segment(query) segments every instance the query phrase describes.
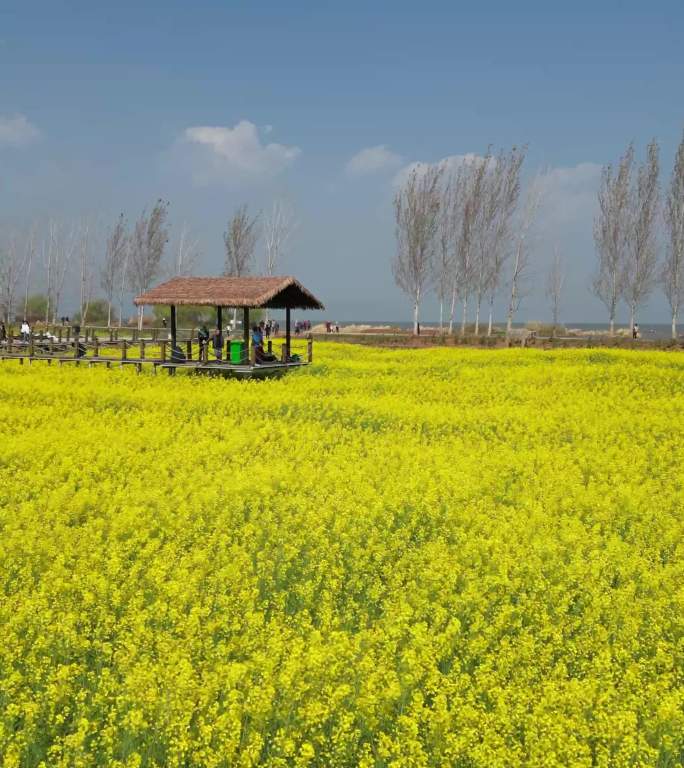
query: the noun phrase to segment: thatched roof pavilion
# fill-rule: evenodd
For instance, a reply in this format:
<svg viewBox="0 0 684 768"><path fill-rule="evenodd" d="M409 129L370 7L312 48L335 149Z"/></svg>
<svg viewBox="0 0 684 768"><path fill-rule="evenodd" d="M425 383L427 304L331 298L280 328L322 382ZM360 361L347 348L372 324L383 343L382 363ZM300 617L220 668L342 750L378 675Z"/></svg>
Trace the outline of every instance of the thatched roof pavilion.
<svg viewBox="0 0 684 768"><path fill-rule="evenodd" d="M222 308L244 308L243 328L245 341L249 345L249 308L286 309L286 341L288 352L290 345L290 309L324 309L324 305L292 276L272 277L251 276L247 277L176 277L149 290L134 299L134 305L169 305L171 310L171 335L174 348L176 344L176 307L184 305L199 306L215 306L217 311L217 326L222 327Z"/></svg>
<svg viewBox="0 0 684 768"><path fill-rule="evenodd" d="M175 306L185 305L285 309L291 308L302 309L324 309L323 304L293 277L256 277L176 277L149 290L134 300L135 306L144 305L163 304Z"/></svg>

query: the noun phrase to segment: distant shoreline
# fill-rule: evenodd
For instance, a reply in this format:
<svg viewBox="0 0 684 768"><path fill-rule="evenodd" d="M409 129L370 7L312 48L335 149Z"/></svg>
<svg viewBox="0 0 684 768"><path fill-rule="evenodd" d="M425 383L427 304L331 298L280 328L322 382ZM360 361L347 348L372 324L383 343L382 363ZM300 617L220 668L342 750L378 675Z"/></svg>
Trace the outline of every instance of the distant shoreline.
<svg viewBox="0 0 684 768"><path fill-rule="evenodd" d="M375 328L380 333L394 333L401 332L412 334L412 323L408 322L354 320L356 321L339 321L340 333L354 333L357 328L362 328L362 333L373 333ZM609 335L609 324L603 323L566 322L562 324L563 330L557 335L564 335L582 337L592 336L601 337ZM671 325L663 323L639 323L640 341L671 341ZM421 322L421 333L428 335L439 334L439 321L435 322ZM615 338L631 338L629 324L615 324ZM544 329L552 325L533 322L527 323L514 323L513 328L519 331L525 329L536 329L541 325ZM678 328L678 341L684 341L684 320ZM501 334L505 329L505 323L494 323L495 331ZM459 336L460 322L454 324L454 334ZM486 335L487 323L485 322L481 327L480 335ZM316 331L326 324L322 322L313 324ZM472 322L467 325L472 329Z"/></svg>

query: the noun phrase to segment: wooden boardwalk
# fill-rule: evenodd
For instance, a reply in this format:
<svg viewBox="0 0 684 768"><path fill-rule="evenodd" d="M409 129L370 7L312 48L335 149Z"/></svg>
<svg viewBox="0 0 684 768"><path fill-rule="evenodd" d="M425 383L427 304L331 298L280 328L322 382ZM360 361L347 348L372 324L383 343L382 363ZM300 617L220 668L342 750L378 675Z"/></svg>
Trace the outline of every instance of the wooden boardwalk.
<svg viewBox="0 0 684 768"><path fill-rule="evenodd" d="M280 359L258 363L253 349L250 354L250 358L234 363L219 359L209 358L209 349L190 339L183 344L184 350L177 347L174 354L170 354L170 343L164 340L157 342L143 339L133 342L126 340L100 342L96 336L86 342L83 338L61 341L34 339L27 341L17 341L10 338L0 344L0 361L17 360L22 366L25 361L30 365L36 362L46 362L49 366L54 362L59 366L117 366L123 368L131 366L140 374L145 366L156 373L158 369L174 375L179 371L187 371L191 373L242 379L258 379L281 376L289 371L309 365L313 359L313 342L311 338L305 341L306 347L302 355L288 355L284 343L281 349ZM267 342L267 352L272 354L272 341Z"/></svg>

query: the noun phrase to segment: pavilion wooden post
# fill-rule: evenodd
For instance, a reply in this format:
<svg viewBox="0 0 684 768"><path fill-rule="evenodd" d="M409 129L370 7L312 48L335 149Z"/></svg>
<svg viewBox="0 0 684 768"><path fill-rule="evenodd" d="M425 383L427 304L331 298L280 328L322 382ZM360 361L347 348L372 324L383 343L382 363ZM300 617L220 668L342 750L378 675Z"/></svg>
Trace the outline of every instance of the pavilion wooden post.
<svg viewBox="0 0 684 768"><path fill-rule="evenodd" d="M172 357L173 357L173 353L177 345L177 335L176 312L176 305L170 305L171 334Z"/></svg>
<svg viewBox="0 0 684 768"><path fill-rule="evenodd" d="M244 354L245 358L249 360L249 339L250 335L249 328L249 307L243 307L243 335L245 347Z"/></svg>
<svg viewBox="0 0 684 768"><path fill-rule="evenodd" d="M166 349L167 341L165 340L161 340L160 345L160 358L162 362L166 362Z"/></svg>
<svg viewBox="0 0 684 768"><path fill-rule="evenodd" d="M288 305L286 308L286 348L287 360L289 360L291 353L291 311Z"/></svg>
<svg viewBox="0 0 684 768"><path fill-rule="evenodd" d="M217 305L216 310L216 326L222 340L222 307ZM223 345L221 344L219 348L219 358L222 358L222 349ZM214 347L216 353L217 349L218 348Z"/></svg>
<svg viewBox="0 0 684 768"><path fill-rule="evenodd" d="M313 359L313 341L312 334L309 334L307 344L308 363L312 363Z"/></svg>
<svg viewBox="0 0 684 768"><path fill-rule="evenodd" d="M192 361L192 338L187 340L186 345L186 357L188 361Z"/></svg>

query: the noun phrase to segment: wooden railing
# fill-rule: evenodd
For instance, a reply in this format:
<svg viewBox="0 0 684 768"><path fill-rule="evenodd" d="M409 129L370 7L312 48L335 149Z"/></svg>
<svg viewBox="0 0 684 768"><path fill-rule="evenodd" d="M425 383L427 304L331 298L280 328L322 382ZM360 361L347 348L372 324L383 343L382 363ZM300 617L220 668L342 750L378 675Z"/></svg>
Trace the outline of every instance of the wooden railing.
<svg viewBox="0 0 684 768"><path fill-rule="evenodd" d="M97 328L89 328L89 332L74 338L71 334L31 335L26 339L17 338L11 333L0 344L0 359L18 359L22 364L25 359L30 363L35 360L56 361L60 363L72 362L92 364L101 363L107 364L134 365L139 372L144 364L158 365L175 362L170 340L138 337L134 339L118 339L109 332L103 339L97 332ZM220 358L216 356L211 342L201 344L191 337L177 343L177 349L181 347L185 363L209 364L221 362L229 364L231 338L227 339L222 346ZM313 361L313 338L303 338L291 339L289 358L286 342L281 342L278 359L283 364L295 353L299 355L301 360L309 363ZM241 365L256 365L255 347L251 346L247 356L241 361ZM266 342L266 350L270 356L274 353L274 340L269 338Z"/></svg>

